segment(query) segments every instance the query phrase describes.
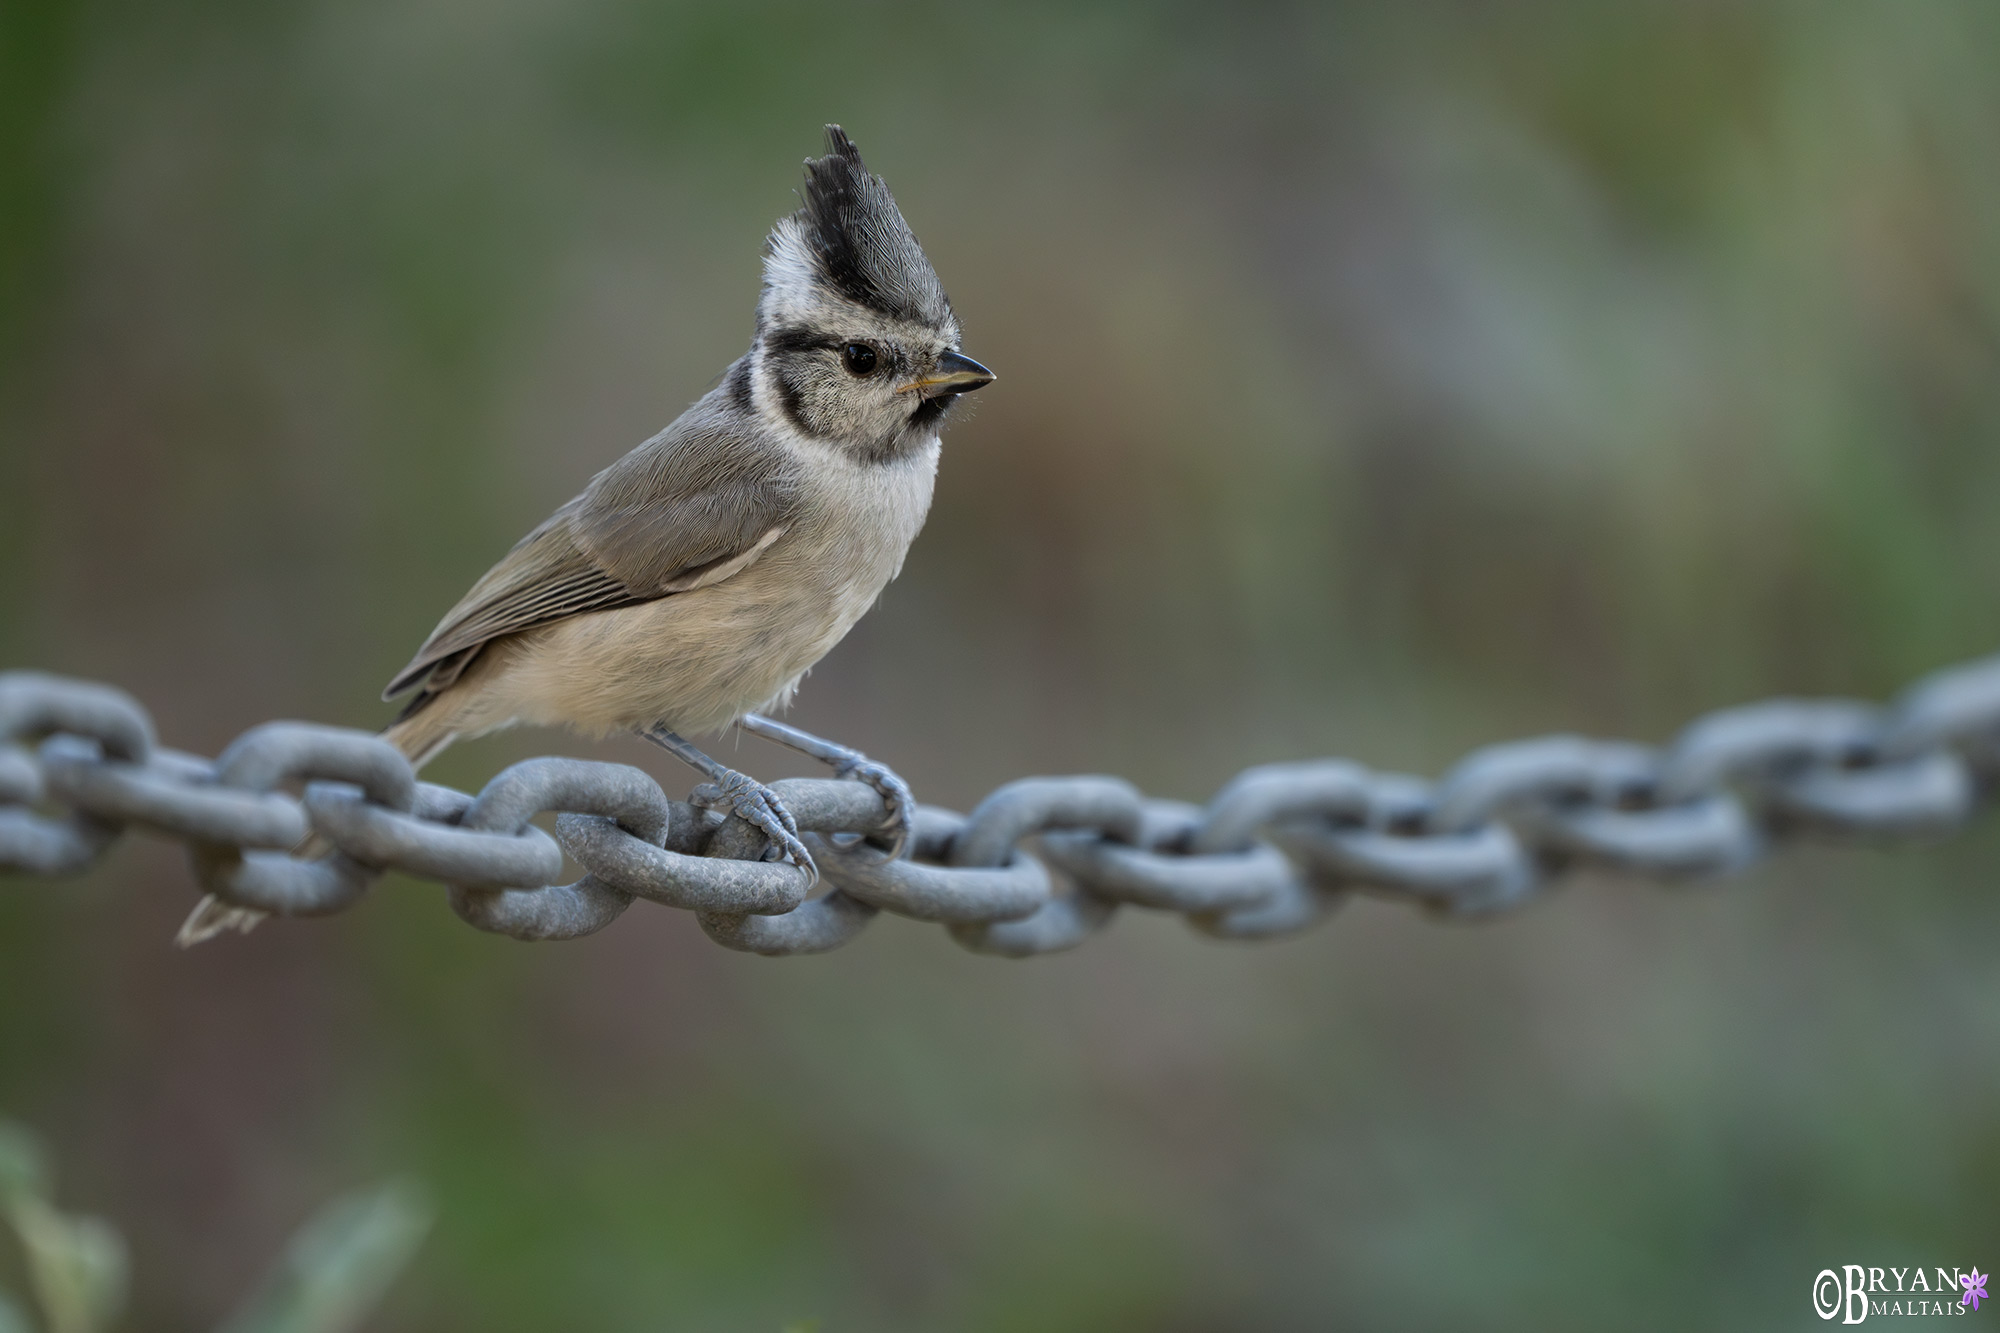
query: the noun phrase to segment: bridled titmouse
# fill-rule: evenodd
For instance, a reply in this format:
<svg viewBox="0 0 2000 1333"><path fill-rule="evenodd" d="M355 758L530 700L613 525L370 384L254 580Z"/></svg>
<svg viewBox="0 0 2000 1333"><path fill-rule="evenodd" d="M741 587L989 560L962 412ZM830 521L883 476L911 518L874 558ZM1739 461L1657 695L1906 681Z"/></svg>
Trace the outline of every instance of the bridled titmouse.
<svg viewBox="0 0 2000 1333"><path fill-rule="evenodd" d="M942 285L887 189L839 126L827 126L827 156L807 161L803 208L777 222L767 241L754 341L716 386L663 431L608 468L490 569L445 617L383 696L416 692L384 735L419 767L456 740L520 724L559 724L595 735L631 730L658 742L708 775L696 799L759 826L777 855L817 875L790 816L772 790L710 759L682 736L741 725L826 761L880 790L892 814L883 833L899 851L915 808L906 785L881 764L761 716L788 701L803 675L847 633L897 574L930 506L944 420L958 397L992 382L993 373L960 352L960 327ZM243 919L212 900L188 924L196 938Z"/></svg>

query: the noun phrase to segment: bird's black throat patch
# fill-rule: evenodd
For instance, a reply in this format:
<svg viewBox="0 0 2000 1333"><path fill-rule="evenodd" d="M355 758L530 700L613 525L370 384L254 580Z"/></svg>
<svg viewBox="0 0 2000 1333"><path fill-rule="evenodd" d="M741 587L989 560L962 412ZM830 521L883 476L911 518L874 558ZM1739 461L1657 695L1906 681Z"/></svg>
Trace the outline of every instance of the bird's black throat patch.
<svg viewBox="0 0 2000 1333"><path fill-rule="evenodd" d="M934 432L941 424L943 419L957 400L957 395L953 394L926 400L911 414L911 426L921 431Z"/></svg>

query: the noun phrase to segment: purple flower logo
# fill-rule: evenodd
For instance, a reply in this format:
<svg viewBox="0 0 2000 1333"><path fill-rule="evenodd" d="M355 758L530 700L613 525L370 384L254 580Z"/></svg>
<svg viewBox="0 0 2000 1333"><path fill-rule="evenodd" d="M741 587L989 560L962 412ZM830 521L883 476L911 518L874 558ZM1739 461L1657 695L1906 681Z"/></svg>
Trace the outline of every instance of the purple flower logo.
<svg viewBox="0 0 2000 1333"><path fill-rule="evenodd" d="M1970 1274L1960 1278L1960 1282L1967 1289L1961 1299L1961 1306L1970 1305L1975 1312L1979 1307L1980 1300L1987 1297L1986 1284L1989 1276L1981 1273L1975 1267Z"/></svg>

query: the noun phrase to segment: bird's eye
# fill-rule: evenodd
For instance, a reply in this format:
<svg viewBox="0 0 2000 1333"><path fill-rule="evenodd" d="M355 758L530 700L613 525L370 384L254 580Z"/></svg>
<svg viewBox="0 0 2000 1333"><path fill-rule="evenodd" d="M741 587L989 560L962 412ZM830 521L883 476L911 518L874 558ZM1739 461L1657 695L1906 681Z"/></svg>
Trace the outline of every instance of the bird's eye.
<svg viewBox="0 0 2000 1333"><path fill-rule="evenodd" d="M878 363L878 354L871 346L859 343L849 343L843 349L843 363L848 372L858 377L870 375L876 368Z"/></svg>

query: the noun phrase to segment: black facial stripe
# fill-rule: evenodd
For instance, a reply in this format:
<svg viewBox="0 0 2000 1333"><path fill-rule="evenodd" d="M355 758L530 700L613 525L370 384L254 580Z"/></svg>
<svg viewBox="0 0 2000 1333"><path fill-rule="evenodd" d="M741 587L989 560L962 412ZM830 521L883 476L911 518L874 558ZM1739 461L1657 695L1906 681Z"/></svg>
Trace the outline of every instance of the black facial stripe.
<svg viewBox="0 0 2000 1333"><path fill-rule="evenodd" d="M741 411L748 411L752 408L751 359L746 356L737 361L729 371L725 386L731 405Z"/></svg>
<svg viewBox="0 0 2000 1333"><path fill-rule="evenodd" d="M847 339L829 337L803 325L785 325L766 330L763 335L763 341L766 348L774 352L805 352L821 350L834 350L844 346Z"/></svg>
<svg viewBox="0 0 2000 1333"><path fill-rule="evenodd" d="M782 409L797 430L806 435L816 437L817 433L805 416L803 393L783 366L773 366L771 375Z"/></svg>

